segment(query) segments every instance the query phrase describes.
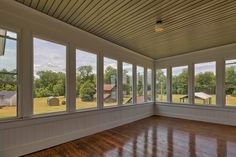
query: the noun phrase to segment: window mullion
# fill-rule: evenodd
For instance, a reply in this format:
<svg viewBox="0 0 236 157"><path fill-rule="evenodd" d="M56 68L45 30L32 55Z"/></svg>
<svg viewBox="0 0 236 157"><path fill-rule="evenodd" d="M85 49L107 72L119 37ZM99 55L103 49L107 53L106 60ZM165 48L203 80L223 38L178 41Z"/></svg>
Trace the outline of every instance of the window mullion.
<svg viewBox="0 0 236 157"><path fill-rule="evenodd" d="M20 43L18 47L20 51L18 54L18 79L18 89L19 93L18 104L18 116L23 118L32 116L33 112L33 40L31 32L27 30L23 30L21 35L20 42Z"/></svg>
<svg viewBox="0 0 236 157"><path fill-rule="evenodd" d="M66 74L66 107L68 112L75 112L76 110L76 50L74 45L70 44L67 47L67 51Z"/></svg>

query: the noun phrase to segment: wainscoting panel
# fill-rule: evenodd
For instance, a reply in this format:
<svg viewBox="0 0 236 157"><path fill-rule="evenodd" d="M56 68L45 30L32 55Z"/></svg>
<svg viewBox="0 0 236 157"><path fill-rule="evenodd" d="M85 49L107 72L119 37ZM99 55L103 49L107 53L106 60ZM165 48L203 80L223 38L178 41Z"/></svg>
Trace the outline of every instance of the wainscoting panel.
<svg viewBox="0 0 236 157"><path fill-rule="evenodd" d="M82 112L44 117L36 117L31 119L27 119L14 121L1 124L0 129L0 157L13 157L26 154L40 150L50 147L73 140L96 133L105 130L138 120L144 118L148 117L153 115L153 103L146 103L146 104L123 106L112 108L107 108L99 110L86 111Z"/></svg>

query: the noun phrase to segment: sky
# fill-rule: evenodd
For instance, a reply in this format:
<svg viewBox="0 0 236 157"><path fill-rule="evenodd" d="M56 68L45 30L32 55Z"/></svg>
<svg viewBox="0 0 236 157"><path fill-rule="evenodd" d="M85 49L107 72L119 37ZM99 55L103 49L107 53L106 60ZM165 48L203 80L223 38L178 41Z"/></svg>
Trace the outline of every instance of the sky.
<svg viewBox="0 0 236 157"><path fill-rule="evenodd" d="M177 67L173 67L172 70L172 75L175 76L176 76L182 73L182 71L188 67L189 66L181 66Z"/></svg>
<svg viewBox="0 0 236 157"><path fill-rule="evenodd" d="M195 64L195 74L201 73L202 71L202 73L206 72L210 71L208 72L213 72L215 75L216 71L216 62L206 62L208 63L203 63Z"/></svg>
<svg viewBox="0 0 236 157"><path fill-rule="evenodd" d="M5 52L3 56L0 56L0 70L5 69L7 69L9 71L15 70L16 68L16 49L17 45L15 40L13 40L7 39L6 42Z"/></svg>

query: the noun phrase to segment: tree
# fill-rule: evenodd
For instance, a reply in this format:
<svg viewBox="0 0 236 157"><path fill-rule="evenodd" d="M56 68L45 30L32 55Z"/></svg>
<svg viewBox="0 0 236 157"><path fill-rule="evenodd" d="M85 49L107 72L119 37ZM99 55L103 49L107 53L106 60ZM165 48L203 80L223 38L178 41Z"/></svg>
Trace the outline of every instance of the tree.
<svg viewBox="0 0 236 157"><path fill-rule="evenodd" d="M14 70L10 71L10 72L5 69L2 69L0 72L0 91L4 90L11 91L15 91L17 87L16 75L13 74L16 73L16 70ZM11 74L6 74L9 73Z"/></svg>
<svg viewBox="0 0 236 157"><path fill-rule="evenodd" d="M137 86L138 96L142 96L144 92L144 87L143 83L144 79L143 81L143 75L142 75L139 73L138 72L137 79L138 77L138 82Z"/></svg>
<svg viewBox="0 0 236 157"><path fill-rule="evenodd" d="M210 94L215 94L215 74L212 72L203 72L205 73L200 73L196 75L195 80L195 90L198 91L204 92Z"/></svg>
<svg viewBox="0 0 236 157"><path fill-rule="evenodd" d="M77 86L76 93L77 91L77 96L80 96L80 91L82 90L80 90L85 83L86 82L88 81L93 84L94 88L96 87L96 78L94 73L93 75L93 70L92 66L82 66L77 69L78 71L78 75L76 77Z"/></svg>
<svg viewBox="0 0 236 157"><path fill-rule="evenodd" d="M87 81L81 86L80 91L80 97L82 101L87 101L85 102L89 101L93 101L94 97L93 97L96 92L95 85L96 84L94 84L89 80Z"/></svg>
<svg viewBox="0 0 236 157"><path fill-rule="evenodd" d="M236 68L233 66L229 66L231 67L227 67L225 71L225 82L226 94L232 95L236 95L235 92L236 94Z"/></svg>
<svg viewBox="0 0 236 157"><path fill-rule="evenodd" d="M166 89L165 91L166 87L166 83L167 79L165 75L164 76L164 72L160 69L159 68L156 72L156 76L157 80L156 84L157 88L156 86L157 93L163 95L161 94L166 94Z"/></svg>
<svg viewBox="0 0 236 157"><path fill-rule="evenodd" d="M34 83L35 91L34 90L35 97L39 97L56 96L61 96L65 95L65 74L61 72L45 71L40 71L36 74L40 77L36 79L35 79Z"/></svg>
<svg viewBox="0 0 236 157"><path fill-rule="evenodd" d="M131 82L131 78L129 74L128 76L128 71L127 70L123 70L123 78L126 80L122 80L126 82L123 82L123 92L124 90L126 94L129 95L130 95L132 88L131 84L130 86Z"/></svg>
<svg viewBox="0 0 236 157"><path fill-rule="evenodd" d="M173 76L172 81L172 93L175 94L186 94L188 90L188 72L186 67L185 69L183 69L181 73L179 75L175 76Z"/></svg>
<svg viewBox="0 0 236 157"><path fill-rule="evenodd" d="M117 69L113 68L112 66L108 66L105 70L104 79L104 83L107 84L117 84L117 79L116 81L117 77Z"/></svg>

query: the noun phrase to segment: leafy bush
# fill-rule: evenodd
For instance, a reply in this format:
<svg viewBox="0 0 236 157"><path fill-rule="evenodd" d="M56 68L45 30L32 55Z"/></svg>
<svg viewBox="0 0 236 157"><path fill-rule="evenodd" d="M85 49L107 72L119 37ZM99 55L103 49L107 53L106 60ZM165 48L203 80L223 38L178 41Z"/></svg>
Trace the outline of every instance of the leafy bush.
<svg viewBox="0 0 236 157"><path fill-rule="evenodd" d="M87 101L85 102L92 101L93 101L94 98L93 97L96 92L95 85L94 83L93 83L89 80L87 81L81 86L80 91L80 97L82 101Z"/></svg>

